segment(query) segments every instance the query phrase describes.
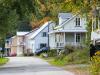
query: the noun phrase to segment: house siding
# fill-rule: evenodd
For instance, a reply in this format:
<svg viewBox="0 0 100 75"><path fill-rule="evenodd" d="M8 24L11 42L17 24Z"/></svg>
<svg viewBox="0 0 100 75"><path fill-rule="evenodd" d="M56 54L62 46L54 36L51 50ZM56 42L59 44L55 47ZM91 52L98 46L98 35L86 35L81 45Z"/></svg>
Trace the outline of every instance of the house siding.
<svg viewBox="0 0 100 75"><path fill-rule="evenodd" d="M15 37L12 37L11 44L11 51L10 55L13 56L11 55L16 55L17 53L17 36L13 36Z"/></svg>
<svg viewBox="0 0 100 75"><path fill-rule="evenodd" d="M49 31L53 30L53 26L56 24L51 22L51 21L47 22L45 24L36 30L35 31L33 30L34 31L25 36L26 53L27 52L27 49L33 50L30 52L35 53L36 50L40 49L40 44L46 44L48 48L49 40L50 39L48 34ZM43 32L46 32L46 37L43 37ZM42 31L41 28L43 28ZM44 26L45 26L45 27ZM43 27L44 27L44 28Z"/></svg>
<svg viewBox="0 0 100 75"><path fill-rule="evenodd" d="M64 25L63 29L66 30L71 30L69 31L74 30L86 30L86 22L85 18L80 18L80 27L76 27L76 18L78 17L76 17L71 20L71 21Z"/></svg>
<svg viewBox="0 0 100 75"><path fill-rule="evenodd" d="M74 39L74 33L65 33L65 42L75 42Z"/></svg>
<svg viewBox="0 0 100 75"><path fill-rule="evenodd" d="M56 48L55 38L56 40L55 35L56 34L52 34L48 36L50 37L49 42L50 48L54 49L55 48Z"/></svg>
<svg viewBox="0 0 100 75"><path fill-rule="evenodd" d="M42 43L46 43L48 47L48 36L44 37L42 35L43 32L46 32L48 35L48 27L47 27L41 31L34 39L35 39L35 47L36 51L38 49L40 49L40 44Z"/></svg>

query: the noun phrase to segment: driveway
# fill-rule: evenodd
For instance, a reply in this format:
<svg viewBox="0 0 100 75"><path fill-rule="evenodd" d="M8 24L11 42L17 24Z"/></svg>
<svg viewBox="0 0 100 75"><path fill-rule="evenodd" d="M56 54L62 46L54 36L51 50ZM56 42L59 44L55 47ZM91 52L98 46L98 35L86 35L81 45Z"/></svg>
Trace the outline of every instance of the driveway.
<svg viewBox="0 0 100 75"><path fill-rule="evenodd" d="M9 57L10 61L5 65L1 67L0 68L0 75L75 75L70 72L64 70L60 68L52 66L45 61L39 58L33 57Z"/></svg>

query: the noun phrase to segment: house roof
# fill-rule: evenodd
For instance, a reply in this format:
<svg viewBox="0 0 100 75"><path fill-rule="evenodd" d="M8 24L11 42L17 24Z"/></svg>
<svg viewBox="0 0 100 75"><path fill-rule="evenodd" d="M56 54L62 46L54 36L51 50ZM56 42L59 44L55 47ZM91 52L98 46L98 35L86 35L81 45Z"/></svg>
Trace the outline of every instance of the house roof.
<svg viewBox="0 0 100 75"><path fill-rule="evenodd" d="M60 25L54 28L54 29L58 29L62 27L67 23L69 22L77 16L79 14L72 16L71 18L66 20Z"/></svg>
<svg viewBox="0 0 100 75"><path fill-rule="evenodd" d="M62 19L70 18L74 15L70 13L60 13L59 12L58 17L64 18Z"/></svg>
<svg viewBox="0 0 100 75"><path fill-rule="evenodd" d="M17 36L13 36L10 38L15 38Z"/></svg>
<svg viewBox="0 0 100 75"><path fill-rule="evenodd" d="M28 36L32 34L37 30L40 28L36 28L34 29L28 33L24 35L27 36Z"/></svg>
<svg viewBox="0 0 100 75"><path fill-rule="evenodd" d="M17 32L16 35L19 36L23 36L27 34L28 33L30 32Z"/></svg>
<svg viewBox="0 0 100 75"><path fill-rule="evenodd" d="M49 34L62 32L70 32L68 33L75 32L83 32L81 33L87 32L87 30L77 29L78 30L74 29L72 30L56 30L49 32Z"/></svg>
<svg viewBox="0 0 100 75"><path fill-rule="evenodd" d="M30 39L34 39L39 33L51 23L54 23L51 21L49 21L44 24L38 29L34 32L30 38Z"/></svg>

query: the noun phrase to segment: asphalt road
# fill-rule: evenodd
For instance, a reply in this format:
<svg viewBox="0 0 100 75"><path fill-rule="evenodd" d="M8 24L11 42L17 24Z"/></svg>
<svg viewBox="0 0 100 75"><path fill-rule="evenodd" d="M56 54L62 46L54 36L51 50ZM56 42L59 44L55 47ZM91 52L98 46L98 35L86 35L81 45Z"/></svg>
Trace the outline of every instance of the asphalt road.
<svg viewBox="0 0 100 75"><path fill-rule="evenodd" d="M8 57L10 60L7 64L1 67L0 68L0 75L75 75L70 72L64 70L60 68L52 66L45 61L39 58L33 57Z"/></svg>

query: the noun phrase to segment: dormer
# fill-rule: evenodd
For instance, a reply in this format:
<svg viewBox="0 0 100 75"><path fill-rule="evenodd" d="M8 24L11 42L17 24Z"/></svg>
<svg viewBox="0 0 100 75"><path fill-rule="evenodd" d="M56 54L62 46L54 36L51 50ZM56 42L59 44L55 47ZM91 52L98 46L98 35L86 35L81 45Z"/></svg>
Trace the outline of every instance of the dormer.
<svg viewBox="0 0 100 75"><path fill-rule="evenodd" d="M64 22L71 18L72 16L72 14L70 13L59 13L58 15L59 21L59 25L60 25Z"/></svg>

